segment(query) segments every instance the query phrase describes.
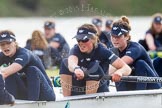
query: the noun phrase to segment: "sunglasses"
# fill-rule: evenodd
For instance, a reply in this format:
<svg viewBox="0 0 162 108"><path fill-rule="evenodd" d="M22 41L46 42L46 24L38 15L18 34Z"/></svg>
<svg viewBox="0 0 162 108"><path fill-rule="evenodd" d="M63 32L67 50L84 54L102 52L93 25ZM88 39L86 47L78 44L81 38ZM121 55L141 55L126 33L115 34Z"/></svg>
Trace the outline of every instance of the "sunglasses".
<svg viewBox="0 0 162 108"><path fill-rule="evenodd" d="M90 39L87 38L83 40L79 40L77 39L78 44L80 42L85 43L89 41Z"/></svg>

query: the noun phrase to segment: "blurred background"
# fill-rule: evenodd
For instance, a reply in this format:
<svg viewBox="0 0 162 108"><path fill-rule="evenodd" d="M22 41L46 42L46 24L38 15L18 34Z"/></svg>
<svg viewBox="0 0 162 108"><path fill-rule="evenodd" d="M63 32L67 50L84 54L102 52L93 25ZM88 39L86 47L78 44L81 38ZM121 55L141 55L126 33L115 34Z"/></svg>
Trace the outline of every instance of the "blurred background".
<svg viewBox="0 0 162 108"><path fill-rule="evenodd" d="M111 16L114 20L118 19L121 15L125 15L129 17L132 28L131 35L132 33L132 39L133 41L137 41L142 38L143 38L146 31L150 26L152 20L151 15L158 12L162 12L162 0L107 0L0 0L0 30L8 29L13 31L16 35L19 45L23 47L24 46L27 39L31 37L32 32L37 29L43 31L43 25L46 20L54 20L56 24L56 32L58 32L62 34L70 45L71 48L75 42L75 40L71 38L76 34L77 27L85 23L91 23L93 16L101 16L103 19L103 31L105 24L105 20Z"/></svg>
<svg viewBox="0 0 162 108"><path fill-rule="evenodd" d="M98 14L100 15L101 13L100 11L102 10L103 11L103 15L107 15L118 16L125 14L123 15L136 16L149 16L155 13L156 12L161 12L162 10L162 5L161 7L162 1L160 0L0 0L0 16L3 17L17 17L42 16L68 16L92 16ZM77 11L77 9L81 9L82 7L85 8L81 11ZM96 12L94 12L95 8L96 10ZM92 10L94 11L92 12L91 12Z"/></svg>

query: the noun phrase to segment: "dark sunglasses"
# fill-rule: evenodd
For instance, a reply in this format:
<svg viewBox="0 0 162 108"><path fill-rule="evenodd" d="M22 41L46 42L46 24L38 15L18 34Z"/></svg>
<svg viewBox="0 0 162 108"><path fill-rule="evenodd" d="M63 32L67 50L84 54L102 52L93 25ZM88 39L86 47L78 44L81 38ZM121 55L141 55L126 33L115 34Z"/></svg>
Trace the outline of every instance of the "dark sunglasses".
<svg viewBox="0 0 162 108"><path fill-rule="evenodd" d="M78 44L80 42L85 43L89 41L90 39L87 38L83 40L79 40L77 39Z"/></svg>

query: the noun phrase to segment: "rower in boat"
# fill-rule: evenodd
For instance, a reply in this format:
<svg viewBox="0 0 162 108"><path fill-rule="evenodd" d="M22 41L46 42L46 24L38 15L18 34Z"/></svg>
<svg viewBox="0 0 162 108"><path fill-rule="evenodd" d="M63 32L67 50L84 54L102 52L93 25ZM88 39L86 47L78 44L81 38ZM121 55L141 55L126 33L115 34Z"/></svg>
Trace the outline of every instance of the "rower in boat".
<svg viewBox="0 0 162 108"><path fill-rule="evenodd" d="M114 22L113 25L111 32L111 39L114 46L114 48L112 48L112 51L121 58L124 62L128 64L132 69L131 75L134 76L145 76L154 77L158 77L158 75L154 69L152 62L145 49L138 43L130 41L131 37L129 33L131 30L131 29L128 18L126 16L122 16L119 20ZM159 89L161 86L161 84L157 83L141 83L123 82L117 82L116 85L117 91L137 90L155 89ZM113 72L113 67L109 68L111 69L110 72Z"/></svg>
<svg viewBox="0 0 162 108"><path fill-rule="evenodd" d="M54 66L58 66L58 68L63 58L67 58L68 57L70 48L64 37L59 33L56 33L55 26L55 22L51 21L46 21L44 24L44 35L45 33L44 37L48 43L49 46L53 48L52 50L56 48L55 53L57 50L58 54L56 53L55 54L53 53L52 56L53 56L52 59L53 57L52 64ZM26 48L32 50L34 49L32 47L31 49L32 40L30 39L28 39L26 43L25 49ZM49 62L50 64L49 60L44 60L44 62L45 62L49 65L50 65ZM37 45L37 48L40 47L40 46L45 47L41 45L39 46ZM50 67L45 65L46 69L47 68ZM50 59L46 56L47 57L43 59ZM39 43L34 43L35 45L38 44ZM48 52L50 52L50 48ZM54 52L55 51L51 51L51 52ZM38 39L37 41L39 41ZM46 46L48 45L44 45ZM46 50L45 52L47 52ZM42 48L41 49L42 51Z"/></svg>
<svg viewBox="0 0 162 108"><path fill-rule="evenodd" d="M47 69L51 69L53 66L58 65L61 63L62 59L62 58L59 53L58 50L50 46L49 45L42 32L38 30L34 30L32 34L32 35L31 39L28 39L28 42L25 43L29 43L24 47L27 48L29 50L30 50L36 55L40 58L46 70Z"/></svg>
<svg viewBox="0 0 162 108"><path fill-rule="evenodd" d="M84 24L78 28L77 34L74 38L77 40L78 44L75 45L71 50L70 56L62 62L60 69L61 85L63 90L63 94L64 96L68 96L86 94L94 93L99 92L105 92L109 91L108 88L107 82L106 80L102 80L102 81L94 79L90 77L86 77L86 74L96 75L100 75L103 76L106 74L108 74L107 71L109 67L109 64L111 64L117 69L112 75L112 80L116 82L116 81L120 81L121 76L126 76L130 74L131 70L128 65L125 64L122 60L109 50L100 43L98 43L98 38L97 36L98 32L95 26L94 26L90 24Z"/></svg>
<svg viewBox="0 0 162 108"><path fill-rule="evenodd" d="M0 105L7 104L14 104L15 100L15 99L5 88L5 83L1 74L1 71L0 73Z"/></svg>
<svg viewBox="0 0 162 108"><path fill-rule="evenodd" d="M65 39L60 33L56 33L55 24L55 22L51 21L46 21L44 24L44 29L45 37L48 42L50 46L58 50L59 53L62 58L66 58L68 57L70 48L69 45ZM56 65L60 64L61 63L57 63L56 61Z"/></svg>
<svg viewBox="0 0 162 108"><path fill-rule="evenodd" d="M105 25L105 32L110 33L111 31L112 26L113 22L113 20L111 19L107 19ZM111 39L110 38L110 40L111 40Z"/></svg>
<svg viewBox="0 0 162 108"><path fill-rule="evenodd" d="M152 20L151 26L146 32L145 38L144 40L140 40L139 43L143 45L144 48L148 51L161 51L162 49L162 15L161 13L157 13L153 15L153 22Z"/></svg>
<svg viewBox="0 0 162 108"><path fill-rule="evenodd" d="M100 17L96 17L92 19L92 25L93 23L96 27L98 31L98 35L99 39L100 42L104 44L102 45L104 45L108 48L111 48L112 46L112 45L109 34L108 32L102 31L102 19Z"/></svg>
<svg viewBox="0 0 162 108"><path fill-rule="evenodd" d="M6 30L0 32L0 48L2 52L0 52L0 65L6 66L1 70L1 74L5 81L6 86L5 87L7 91L13 95L16 99L20 99L38 101L54 101L55 99L55 95L53 89L52 84L45 71L43 64L42 64L40 59L30 51L24 48L19 47L17 44L15 35L13 32Z"/></svg>

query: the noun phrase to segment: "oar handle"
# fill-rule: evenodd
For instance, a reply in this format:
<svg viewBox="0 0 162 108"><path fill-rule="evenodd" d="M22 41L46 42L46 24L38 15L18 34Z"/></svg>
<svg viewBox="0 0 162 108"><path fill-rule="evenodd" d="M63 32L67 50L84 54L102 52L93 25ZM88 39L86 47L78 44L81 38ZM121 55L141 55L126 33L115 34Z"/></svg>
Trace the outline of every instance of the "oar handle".
<svg viewBox="0 0 162 108"><path fill-rule="evenodd" d="M132 82L147 83L161 83L162 81L162 77L152 77L138 76L122 76L121 81L124 82ZM99 79L111 80L112 78L112 76L104 75L106 76L94 75L88 75L88 77L95 79L101 80Z"/></svg>

